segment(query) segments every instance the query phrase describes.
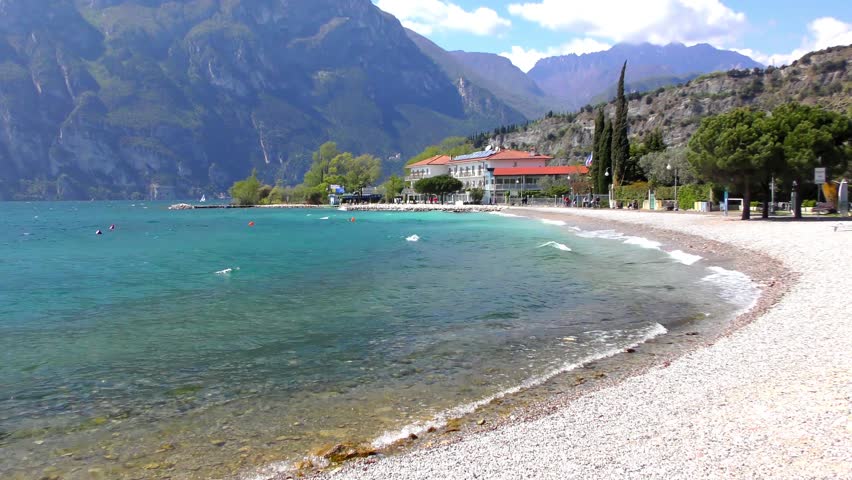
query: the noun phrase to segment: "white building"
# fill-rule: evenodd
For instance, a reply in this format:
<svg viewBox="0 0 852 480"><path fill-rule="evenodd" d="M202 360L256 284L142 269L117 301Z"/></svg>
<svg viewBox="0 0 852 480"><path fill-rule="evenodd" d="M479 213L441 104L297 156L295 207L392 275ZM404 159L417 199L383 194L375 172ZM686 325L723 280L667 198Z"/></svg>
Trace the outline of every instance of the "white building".
<svg viewBox="0 0 852 480"><path fill-rule="evenodd" d="M513 150L491 149L453 158L446 156L438 156L407 166L410 172L406 179L409 187L413 188L413 183L420 179L448 174L462 182L466 193L468 189L479 188L485 191L483 202L488 203L504 198L506 192L515 195L523 191L540 191L539 181L545 177L568 178L573 175L577 177L588 174L588 168L580 165L568 166L546 166L553 157L532 152ZM456 199L468 201L469 195L465 193Z"/></svg>

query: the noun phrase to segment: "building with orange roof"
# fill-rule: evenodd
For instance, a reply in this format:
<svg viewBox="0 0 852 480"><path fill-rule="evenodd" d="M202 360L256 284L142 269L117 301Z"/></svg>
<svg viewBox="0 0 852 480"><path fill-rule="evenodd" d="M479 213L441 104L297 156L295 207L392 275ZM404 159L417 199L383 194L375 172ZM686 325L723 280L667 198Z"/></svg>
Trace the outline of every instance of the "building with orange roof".
<svg viewBox="0 0 852 480"><path fill-rule="evenodd" d="M449 164L452 160L450 156L444 155L438 155L406 166L408 173L405 178L406 183L408 187L412 188L415 182L423 178L428 178L448 174Z"/></svg>
<svg viewBox="0 0 852 480"><path fill-rule="evenodd" d="M438 155L407 166L409 173L405 178L407 186L406 195L414 195L413 188L415 182L421 179L447 174L461 181L464 186L463 191L453 197L457 201L466 201L470 199L468 191L475 188L484 190L483 202L489 203L504 199L507 193L511 196L519 196L521 192L529 192L541 190L539 183L545 178L563 178L567 180L576 179L589 174L589 169L583 165L561 166L547 166L553 157L532 152L498 148L486 150L452 158L445 155Z"/></svg>

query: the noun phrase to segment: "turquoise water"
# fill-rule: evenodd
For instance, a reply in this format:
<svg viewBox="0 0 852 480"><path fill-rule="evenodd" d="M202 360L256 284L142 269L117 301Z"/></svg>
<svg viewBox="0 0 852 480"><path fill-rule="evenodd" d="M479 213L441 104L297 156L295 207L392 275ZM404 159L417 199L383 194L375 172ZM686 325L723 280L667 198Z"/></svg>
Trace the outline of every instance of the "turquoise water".
<svg viewBox="0 0 852 480"><path fill-rule="evenodd" d="M53 472L69 478L173 478L227 478L273 462L290 462L326 442L391 440L407 426L424 427L525 382L532 383L589 356L608 354L663 332L661 328L701 316L726 317L743 305L719 299L726 289L708 279L707 265L680 264L664 251L576 232L565 226L492 215L352 213L329 210L239 210L167 211L165 204L123 203L0 203L0 478L27 478Z"/></svg>

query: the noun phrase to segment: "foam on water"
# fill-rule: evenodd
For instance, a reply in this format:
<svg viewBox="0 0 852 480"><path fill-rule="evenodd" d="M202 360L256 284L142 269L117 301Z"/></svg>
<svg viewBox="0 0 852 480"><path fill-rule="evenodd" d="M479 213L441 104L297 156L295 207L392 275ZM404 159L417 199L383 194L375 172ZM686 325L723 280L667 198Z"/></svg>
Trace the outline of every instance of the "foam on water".
<svg viewBox="0 0 852 480"><path fill-rule="evenodd" d="M643 248L647 249L660 250L663 244L643 237L630 236L631 237L626 237L626 241L622 242L628 245L634 245Z"/></svg>
<svg viewBox="0 0 852 480"><path fill-rule="evenodd" d="M638 338L624 345L613 346L595 353L590 354L578 361L566 363L542 375L531 378L516 386L506 389L488 397L453 408L440 413L431 420L424 422L417 422L404 426L399 430L385 433L373 441L372 445L376 448L386 447L401 439L407 438L412 434L421 435L431 428L440 428L453 418L459 418L471 413L497 399L523 391L540 385L558 375L580 368L589 363L613 356L629 348L634 348L644 343L669 332L664 326L657 323L650 326L640 334Z"/></svg>
<svg viewBox="0 0 852 480"><path fill-rule="evenodd" d="M514 214L497 211L491 211L493 212L489 212L489 214L497 216L505 217L510 218L524 218L523 216Z"/></svg>
<svg viewBox="0 0 852 480"><path fill-rule="evenodd" d="M622 234L612 230L587 231L579 230L575 235L585 238L597 238L609 240L625 240L627 237Z"/></svg>
<svg viewBox="0 0 852 480"><path fill-rule="evenodd" d="M760 288L748 276L741 272L730 270L716 266L712 266L707 268L711 273L700 281L712 283L719 289L721 297L732 304L740 308L741 313L750 310L755 304L759 298Z"/></svg>
<svg viewBox="0 0 852 480"><path fill-rule="evenodd" d="M228 275L232 273L233 271L233 269L231 268L228 268L215 272L216 275Z"/></svg>
<svg viewBox="0 0 852 480"><path fill-rule="evenodd" d="M325 217L320 218L320 220L329 220L330 217L327 216Z"/></svg>
<svg viewBox="0 0 852 480"><path fill-rule="evenodd" d="M691 266L703 259L703 257L696 255L689 254L680 250L675 250L667 253L669 256L676 261L685 265Z"/></svg>
<svg viewBox="0 0 852 480"><path fill-rule="evenodd" d="M537 248L553 247L554 248L563 251L571 252L572 250L571 248L564 244L553 241L549 241L551 242L548 242L538 246Z"/></svg>
<svg viewBox="0 0 852 480"><path fill-rule="evenodd" d="M548 225L561 226L567 226L567 224L565 221L557 220L542 219L541 222Z"/></svg>
<svg viewBox="0 0 852 480"><path fill-rule="evenodd" d="M636 246L647 249L661 250L662 243L642 237L634 236L628 236L614 230L608 230L586 231L576 228L576 235L583 238L596 238L617 241L622 241L624 244Z"/></svg>
<svg viewBox="0 0 852 480"><path fill-rule="evenodd" d="M417 235L415 234L406 238L406 241L411 242L418 242L420 239L421 238Z"/></svg>

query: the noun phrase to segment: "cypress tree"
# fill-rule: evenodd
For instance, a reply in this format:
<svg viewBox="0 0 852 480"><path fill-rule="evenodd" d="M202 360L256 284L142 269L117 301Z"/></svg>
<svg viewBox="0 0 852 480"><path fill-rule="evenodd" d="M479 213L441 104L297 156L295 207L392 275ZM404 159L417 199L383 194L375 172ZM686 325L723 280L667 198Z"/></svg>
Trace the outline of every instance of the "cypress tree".
<svg viewBox="0 0 852 480"><path fill-rule="evenodd" d="M603 161L601 149L600 149L604 132L605 124L603 108L599 108L597 114L595 121L595 127L593 143L593 161L590 172L592 181L593 188L597 189L598 185L600 185L600 178L603 174L606 168Z"/></svg>
<svg viewBox="0 0 852 480"><path fill-rule="evenodd" d="M627 101L624 94L624 82L627 63L625 60L618 83L618 89L616 101L616 113L613 128L612 146L613 182L615 186L619 186L622 180L622 174L626 169L626 165L630 155L628 135L628 123L627 119L628 107Z"/></svg>
<svg viewBox="0 0 852 480"><path fill-rule="evenodd" d="M599 173L595 187L598 193L607 193L610 181L612 178L612 171L610 176L606 176L606 169L610 166L612 157L613 127L613 123L608 119L606 119L604 128L600 144L600 156Z"/></svg>

